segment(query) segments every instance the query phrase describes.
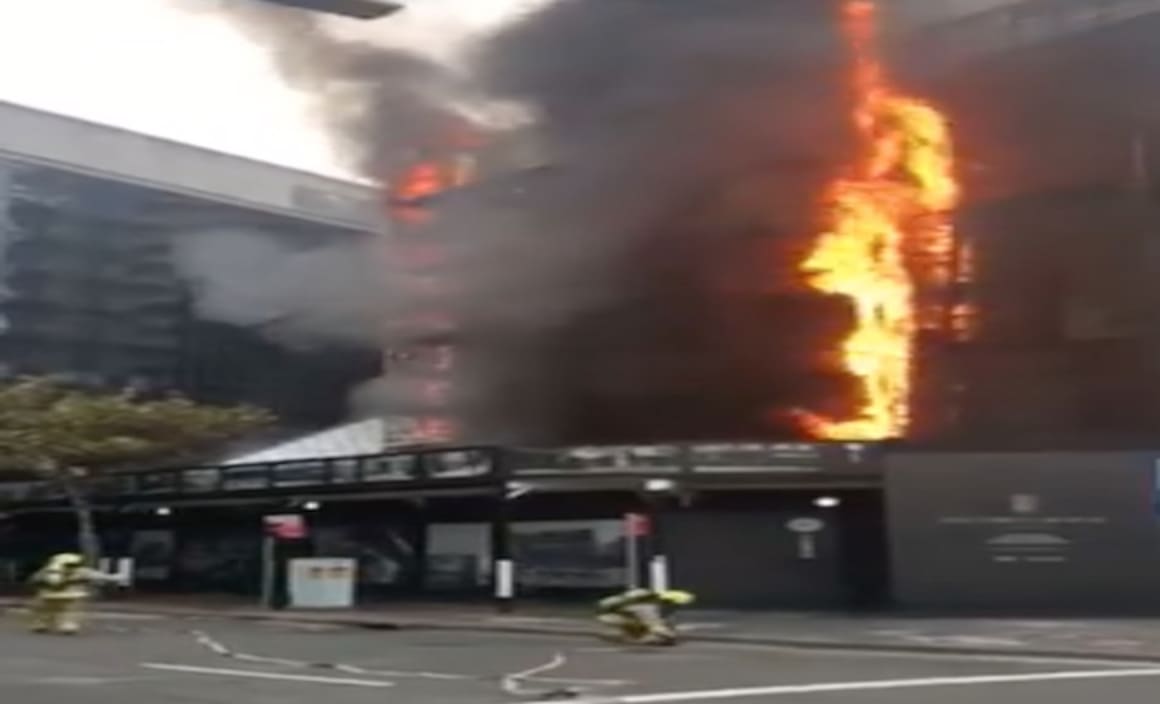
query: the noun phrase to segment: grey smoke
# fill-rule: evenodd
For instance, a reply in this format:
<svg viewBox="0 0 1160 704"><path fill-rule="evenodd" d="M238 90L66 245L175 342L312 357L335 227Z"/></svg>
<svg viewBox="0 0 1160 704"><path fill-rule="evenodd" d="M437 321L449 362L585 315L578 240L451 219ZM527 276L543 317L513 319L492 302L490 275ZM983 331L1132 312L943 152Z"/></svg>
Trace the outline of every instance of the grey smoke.
<svg viewBox="0 0 1160 704"><path fill-rule="evenodd" d="M273 340L296 346L314 346L334 344L381 345L382 315L377 303L383 299L381 244L368 238L349 239L347 243L292 247L278 233L249 230L223 229L185 233L175 239L174 255L177 268L193 287L196 311L201 317L259 331Z"/></svg>
<svg viewBox="0 0 1160 704"><path fill-rule="evenodd" d="M236 20L238 26L260 43L270 47L277 66L291 84L315 95L319 118L324 121L343 156L362 174L383 181L393 176L398 166L413 158L418 147L429 142L447 123L450 104L471 102L471 85L446 65L418 54L355 38L343 38L326 29L319 14L250 0L178 0L182 6L195 11L217 11Z"/></svg>

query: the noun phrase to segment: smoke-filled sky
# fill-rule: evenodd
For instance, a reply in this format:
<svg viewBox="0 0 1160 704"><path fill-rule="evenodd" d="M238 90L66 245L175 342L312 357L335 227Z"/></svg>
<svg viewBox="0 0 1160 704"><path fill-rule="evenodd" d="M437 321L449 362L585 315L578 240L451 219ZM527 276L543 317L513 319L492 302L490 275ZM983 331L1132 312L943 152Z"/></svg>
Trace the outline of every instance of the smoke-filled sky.
<svg viewBox="0 0 1160 704"><path fill-rule="evenodd" d="M347 173L333 152L324 131L312 120L310 98L285 85L266 51L221 14L189 12L199 5L210 7L217 0L10 0L0 4L0 62L8 68L0 73L0 99L272 162L333 174ZM445 57L478 31L495 26L538 0L417 0L405 14L373 24L345 22L385 42L400 44Z"/></svg>
<svg viewBox="0 0 1160 704"><path fill-rule="evenodd" d="M0 100L15 102L281 164L328 173L346 173L322 130L312 121L309 98L285 86L266 51L219 14L191 14L178 6L210 5L217 0L11 0L0 4L0 61L8 68L0 73ZM551 0L413 0L407 12L381 22L355 25L383 40L445 56L474 34L505 22L522 11ZM1015 0L888 0L927 19L936 4L945 12L964 13Z"/></svg>

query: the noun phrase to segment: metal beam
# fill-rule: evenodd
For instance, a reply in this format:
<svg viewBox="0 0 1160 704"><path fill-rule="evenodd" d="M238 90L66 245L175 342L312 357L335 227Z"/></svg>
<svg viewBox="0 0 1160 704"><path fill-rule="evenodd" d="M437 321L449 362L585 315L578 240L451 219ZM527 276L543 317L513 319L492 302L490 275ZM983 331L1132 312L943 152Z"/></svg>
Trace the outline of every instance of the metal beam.
<svg viewBox="0 0 1160 704"><path fill-rule="evenodd" d="M905 58L922 57L921 67L915 65L914 70L927 75L944 73L978 61L1010 52L1050 43L1160 13L1160 0L1024 0L1020 2L915 30L900 46L903 67L912 63Z"/></svg>
<svg viewBox="0 0 1160 704"><path fill-rule="evenodd" d="M403 9L405 5L391 0L261 0L267 3L310 10L330 14L365 20L378 19L391 15Z"/></svg>

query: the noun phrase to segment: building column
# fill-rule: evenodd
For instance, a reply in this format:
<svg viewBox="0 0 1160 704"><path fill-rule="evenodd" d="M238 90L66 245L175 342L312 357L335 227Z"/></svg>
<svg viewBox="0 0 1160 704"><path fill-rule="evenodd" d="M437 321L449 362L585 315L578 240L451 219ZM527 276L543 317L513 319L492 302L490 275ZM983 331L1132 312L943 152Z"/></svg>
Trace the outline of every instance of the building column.
<svg viewBox="0 0 1160 704"><path fill-rule="evenodd" d="M0 279L7 278L7 264L6 260L7 250L15 238L15 227L11 219L12 194L15 168L10 162L0 159Z"/></svg>

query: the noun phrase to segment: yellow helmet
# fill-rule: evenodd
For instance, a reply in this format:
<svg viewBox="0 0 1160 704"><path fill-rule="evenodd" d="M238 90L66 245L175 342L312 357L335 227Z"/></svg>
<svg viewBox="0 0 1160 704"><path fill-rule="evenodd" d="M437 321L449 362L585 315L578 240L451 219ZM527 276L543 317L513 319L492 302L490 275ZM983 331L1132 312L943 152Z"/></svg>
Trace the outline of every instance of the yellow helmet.
<svg viewBox="0 0 1160 704"><path fill-rule="evenodd" d="M689 592L680 590L666 590L660 593L661 600L669 603L681 606L689 605L695 601L695 595Z"/></svg>
<svg viewBox="0 0 1160 704"><path fill-rule="evenodd" d="M80 567L84 562L84 558L80 554L74 553L61 553L52 557L48 563L53 567L58 568Z"/></svg>

